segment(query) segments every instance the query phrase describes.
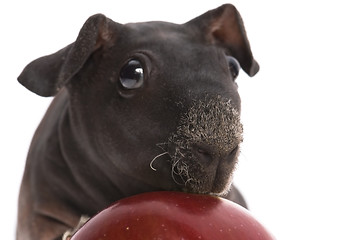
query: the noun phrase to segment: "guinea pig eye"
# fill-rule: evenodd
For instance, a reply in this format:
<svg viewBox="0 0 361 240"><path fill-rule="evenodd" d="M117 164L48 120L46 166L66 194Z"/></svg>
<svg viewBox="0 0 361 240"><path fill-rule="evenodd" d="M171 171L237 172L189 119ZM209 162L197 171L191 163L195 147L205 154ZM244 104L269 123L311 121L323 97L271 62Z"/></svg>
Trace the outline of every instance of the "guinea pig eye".
<svg viewBox="0 0 361 240"><path fill-rule="evenodd" d="M240 69L240 65L239 63L234 57L230 56L226 56L226 57L228 64L230 72L234 80L235 79L236 79L239 73Z"/></svg>
<svg viewBox="0 0 361 240"><path fill-rule="evenodd" d="M140 61L133 59L134 60L129 60L121 69L119 81L121 85L124 89L130 89L128 90L140 88L143 84L144 80L144 75L143 68L140 62Z"/></svg>

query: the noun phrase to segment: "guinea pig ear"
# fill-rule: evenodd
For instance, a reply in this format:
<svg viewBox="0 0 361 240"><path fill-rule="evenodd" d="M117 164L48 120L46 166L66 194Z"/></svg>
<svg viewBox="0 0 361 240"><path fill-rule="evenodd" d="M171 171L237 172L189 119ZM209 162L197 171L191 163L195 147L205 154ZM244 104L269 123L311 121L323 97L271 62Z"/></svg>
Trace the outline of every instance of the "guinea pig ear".
<svg viewBox="0 0 361 240"><path fill-rule="evenodd" d="M41 96L54 96L75 74L79 72L79 71L93 52L102 46L110 42L111 38L111 34L109 30L109 23L111 20L100 14L91 16L85 23L80 31L76 41L68 46L53 54L39 58L28 64L18 78L19 82L31 91Z"/></svg>
<svg viewBox="0 0 361 240"><path fill-rule="evenodd" d="M206 42L218 45L224 48L234 57L238 60L242 68L248 75L252 77L259 71L259 64L254 60L241 16L235 7L230 4L226 4L215 9L211 10L188 22L186 25L198 28L204 37Z"/></svg>

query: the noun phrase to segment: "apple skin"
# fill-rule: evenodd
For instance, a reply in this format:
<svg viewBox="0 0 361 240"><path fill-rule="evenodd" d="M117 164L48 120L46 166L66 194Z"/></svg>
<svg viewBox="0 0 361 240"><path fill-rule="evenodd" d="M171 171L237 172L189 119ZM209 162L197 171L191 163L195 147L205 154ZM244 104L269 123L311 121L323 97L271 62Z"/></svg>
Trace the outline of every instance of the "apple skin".
<svg viewBox="0 0 361 240"><path fill-rule="evenodd" d="M163 239L218 240L222 239L231 240L275 240L271 234L244 208L226 199L205 195L191 194L179 192L150 192L129 197L121 200L96 215L75 233L71 240L121 240L125 239L130 240Z"/></svg>

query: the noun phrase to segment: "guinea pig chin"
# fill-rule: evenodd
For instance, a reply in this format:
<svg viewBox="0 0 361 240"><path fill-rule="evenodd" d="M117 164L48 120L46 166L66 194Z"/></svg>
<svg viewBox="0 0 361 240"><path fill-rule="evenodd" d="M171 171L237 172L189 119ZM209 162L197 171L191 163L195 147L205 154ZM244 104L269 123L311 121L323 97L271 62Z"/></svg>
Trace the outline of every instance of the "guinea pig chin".
<svg viewBox="0 0 361 240"><path fill-rule="evenodd" d="M231 100L219 96L211 97L207 96L205 99L194 101L189 108L181 117L176 131L172 133L164 147L170 157L171 167L171 173L174 181L181 186L184 191L196 193L222 194L227 191L231 183L233 171L237 162L239 145L243 139L242 135L243 129L240 119L240 115L238 111L232 104Z"/></svg>

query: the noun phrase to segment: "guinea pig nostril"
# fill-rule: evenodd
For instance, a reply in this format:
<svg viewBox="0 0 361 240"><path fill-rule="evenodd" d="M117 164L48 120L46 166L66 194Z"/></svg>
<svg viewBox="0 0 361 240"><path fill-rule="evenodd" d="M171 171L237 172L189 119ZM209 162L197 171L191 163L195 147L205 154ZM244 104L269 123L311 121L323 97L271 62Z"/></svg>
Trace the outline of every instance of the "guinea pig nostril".
<svg viewBox="0 0 361 240"><path fill-rule="evenodd" d="M229 155L233 155L237 153L239 150L239 146L236 146L230 153Z"/></svg>
<svg viewBox="0 0 361 240"><path fill-rule="evenodd" d="M197 151L198 153L206 155L210 155L207 151L201 148L198 148Z"/></svg>
<svg viewBox="0 0 361 240"><path fill-rule="evenodd" d="M212 155L212 151L206 147L200 146L197 144L193 146L193 151L194 157L195 155L197 159L202 160L201 162L203 162L205 164L211 161L212 161L213 157Z"/></svg>

